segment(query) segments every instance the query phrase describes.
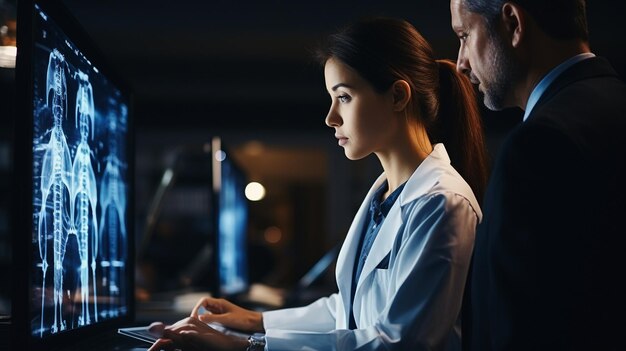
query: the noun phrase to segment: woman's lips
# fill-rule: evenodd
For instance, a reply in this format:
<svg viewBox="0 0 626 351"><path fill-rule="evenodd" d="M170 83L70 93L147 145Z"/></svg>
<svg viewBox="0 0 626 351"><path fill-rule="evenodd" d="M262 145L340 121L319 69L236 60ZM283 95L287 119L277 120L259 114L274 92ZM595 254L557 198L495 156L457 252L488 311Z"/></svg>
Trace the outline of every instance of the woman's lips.
<svg viewBox="0 0 626 351"><path fill-rule="evenodd" d="M345 145L348 141L348 138L340 135L335 135L335 136L338 140L338 144L341 146Z"/></svg>

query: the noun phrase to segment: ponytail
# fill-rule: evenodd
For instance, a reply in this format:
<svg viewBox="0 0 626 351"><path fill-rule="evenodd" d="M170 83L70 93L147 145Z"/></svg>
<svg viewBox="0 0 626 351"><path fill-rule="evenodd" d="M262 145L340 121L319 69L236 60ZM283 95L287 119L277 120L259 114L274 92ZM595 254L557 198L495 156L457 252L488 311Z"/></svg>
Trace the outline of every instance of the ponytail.
<svg viewBox="0 0 626 351"><path fill-rule="evenodd" d="M444 143L451 160L451 164L455 168L471 187L477 199L481 202L486 186L488 176L487 155L484 140L482 123L474 89L471 83L467 77L457 72L455 63L449 60L437 60L439 68L439 107L436 122L428 132L432 143Z"/></svg>
<svg viewBox="0 0 626 351"><path fill-rule="evenodd" d="M359 21L331 36L325 46L318 51L317 57L323 66L332 56L351 67L379 93L387 91L396 80L405 80L411 88L412 103L406 107L410 110L408 115L425 128L431 143L444 143L451 159L451 164L469 184L477 199L482 200L487 178L487 161L481 120L474 90L468 78L456 72L456 65L448 60L435 60L434 51L426 39L407 21L388 18L375 18Z"/></svg>

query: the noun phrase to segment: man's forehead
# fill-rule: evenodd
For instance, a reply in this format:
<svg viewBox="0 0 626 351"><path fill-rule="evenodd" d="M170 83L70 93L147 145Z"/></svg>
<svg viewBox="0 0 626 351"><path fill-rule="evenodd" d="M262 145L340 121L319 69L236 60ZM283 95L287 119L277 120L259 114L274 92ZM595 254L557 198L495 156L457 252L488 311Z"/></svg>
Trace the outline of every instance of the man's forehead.
<svg viewBox="0 0 626 351"><path fill-rule="evenodd" d="M459 30L468 29L468 27L473 27L477 21L481 21L482 17L480 14L470 11L467 5L467 0L450 0L451 21L452 29Z"/></svg>
<svg viewBox="0 0 626 351"><path fill-rule="evenodd" d="M451 0L450 3L451 19L452 23L452 27L456 29L464 27L463 23L464 17L466 10L464 3L463 5L463 0Z"/></svg>

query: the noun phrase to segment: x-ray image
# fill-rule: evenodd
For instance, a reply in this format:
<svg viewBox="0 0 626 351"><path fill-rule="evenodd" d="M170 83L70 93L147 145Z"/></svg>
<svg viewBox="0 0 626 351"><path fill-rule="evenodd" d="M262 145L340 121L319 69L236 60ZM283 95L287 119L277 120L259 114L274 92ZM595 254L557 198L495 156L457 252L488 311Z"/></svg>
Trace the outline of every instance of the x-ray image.
<svg viewBox="0 0 626 351"><path fill-rule="evenodd" d="M127 103L118 90L42 12L36 30L40 38L35 48L33 99L33 223L32 244L33 250L31 319L33 335L41 337L91 324L127 313L126 289L127 229L127 162L125 154L128 116Z"/></svg>

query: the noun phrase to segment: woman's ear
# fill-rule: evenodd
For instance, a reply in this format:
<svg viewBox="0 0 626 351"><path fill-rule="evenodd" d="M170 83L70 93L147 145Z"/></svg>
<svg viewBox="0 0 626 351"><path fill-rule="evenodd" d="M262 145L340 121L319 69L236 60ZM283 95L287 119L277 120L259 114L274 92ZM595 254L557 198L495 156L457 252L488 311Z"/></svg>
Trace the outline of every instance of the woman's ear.
<svg viewBox="0 0 626 351"><path fill-rule="evenodd" d="M393 107L394 111L399 112L404 110L409 102L411 98L411 90L409 85L406 81L402 80L398 80L393 83L391 90L393 98Z"/></svg>

